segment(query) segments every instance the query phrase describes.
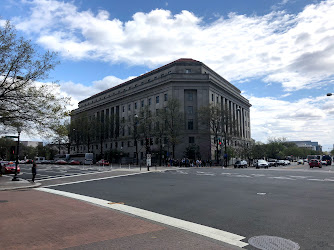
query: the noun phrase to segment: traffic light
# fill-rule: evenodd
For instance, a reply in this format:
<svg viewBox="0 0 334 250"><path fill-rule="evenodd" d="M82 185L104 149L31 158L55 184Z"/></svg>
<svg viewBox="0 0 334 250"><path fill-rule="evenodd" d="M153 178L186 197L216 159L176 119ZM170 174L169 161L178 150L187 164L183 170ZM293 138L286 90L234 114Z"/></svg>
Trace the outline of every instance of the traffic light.
<svg viewBox="0 0 334 250"><path fill-rule="evenodd" d="M222 144L221 139L222 138L218 138L218 144L221 145Z"/></svg>
<svg viewBox="0 0 334 250"><path fill-rule="evenodd" d="M148 147L150 143L149 138L146 138L146 147Z"/></svg>
<svg viewBox="0 0 334 250"><path fill-rule="evenodd" d="M150 138L150 145L153 145L153 138Z"/></svg>

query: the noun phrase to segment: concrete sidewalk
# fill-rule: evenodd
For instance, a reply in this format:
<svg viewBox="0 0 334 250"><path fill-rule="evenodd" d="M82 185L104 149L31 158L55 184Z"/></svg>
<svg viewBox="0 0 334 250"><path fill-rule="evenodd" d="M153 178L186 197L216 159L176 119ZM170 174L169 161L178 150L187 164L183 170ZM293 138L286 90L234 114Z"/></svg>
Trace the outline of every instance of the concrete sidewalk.
<svg viewBox="0 0 334 250"><path fill-rule="evenodd" d="M32 188L41 186L41 183L35 182L33 182L19 178L19 181L12 181L13 177L13 175L3 175L1 176L0 177L0 191L11 190L21 189Z"/></svg>
<svg viewBox="0 0 334 250"><path fill-rule="evenodd" d="M1 249L97 249L189 249L193 250L206 249L242 249L237 247L192 233L162 224L157 223L93 204L33 189L27 189L25 190L18 190L4 191L0 192L1 197L0 201L3 214L2 213L0 232L1 237L0 246Z"/></svg>

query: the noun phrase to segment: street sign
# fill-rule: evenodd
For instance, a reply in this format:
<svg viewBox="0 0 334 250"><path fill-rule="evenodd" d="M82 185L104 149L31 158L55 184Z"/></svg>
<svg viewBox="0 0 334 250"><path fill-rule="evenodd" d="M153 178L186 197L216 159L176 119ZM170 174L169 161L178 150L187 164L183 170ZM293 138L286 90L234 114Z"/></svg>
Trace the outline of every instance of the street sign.
<svg viewBox="0 0 334 250"><path fill-rule="evenodd" d="M18 136L5 136L5 138L18 138Z"/></svg>

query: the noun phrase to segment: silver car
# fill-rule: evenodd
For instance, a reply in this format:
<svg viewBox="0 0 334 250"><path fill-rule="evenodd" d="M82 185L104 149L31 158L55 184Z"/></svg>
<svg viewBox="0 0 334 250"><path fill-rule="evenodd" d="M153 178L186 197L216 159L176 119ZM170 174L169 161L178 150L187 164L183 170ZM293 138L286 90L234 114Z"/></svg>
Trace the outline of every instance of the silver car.
<svg viewBox="0 0 334 250"><path fill-rule="evenodd" d="M263 168L268 168L269 167L269 163L267 161L263 160L258 160L258 161L256 165L256 169Z"/></svg>

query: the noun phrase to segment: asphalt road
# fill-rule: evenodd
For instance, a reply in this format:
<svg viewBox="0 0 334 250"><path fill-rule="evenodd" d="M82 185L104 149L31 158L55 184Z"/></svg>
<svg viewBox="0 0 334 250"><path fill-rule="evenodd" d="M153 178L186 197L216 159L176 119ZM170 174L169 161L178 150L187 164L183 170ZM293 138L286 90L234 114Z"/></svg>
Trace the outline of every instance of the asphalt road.
<svg viewBox="0 0 334 250"><path fill-rule="evenodd" d="M123 202L127 205L147 210L226 231L246 237L246 241L253 236L270 235L292 240L300 245L301 249L334 249L334 231L333 227L334 203L333 193L334 183L334 175L333 166L328 166L321 169L309 169L307 165L291 166L257 170L252 168L244 169L201 168L183 169L161 173L154 173L59 186L50 188L117 202ZM249 245L248 249L255 249Z"/></svg>

